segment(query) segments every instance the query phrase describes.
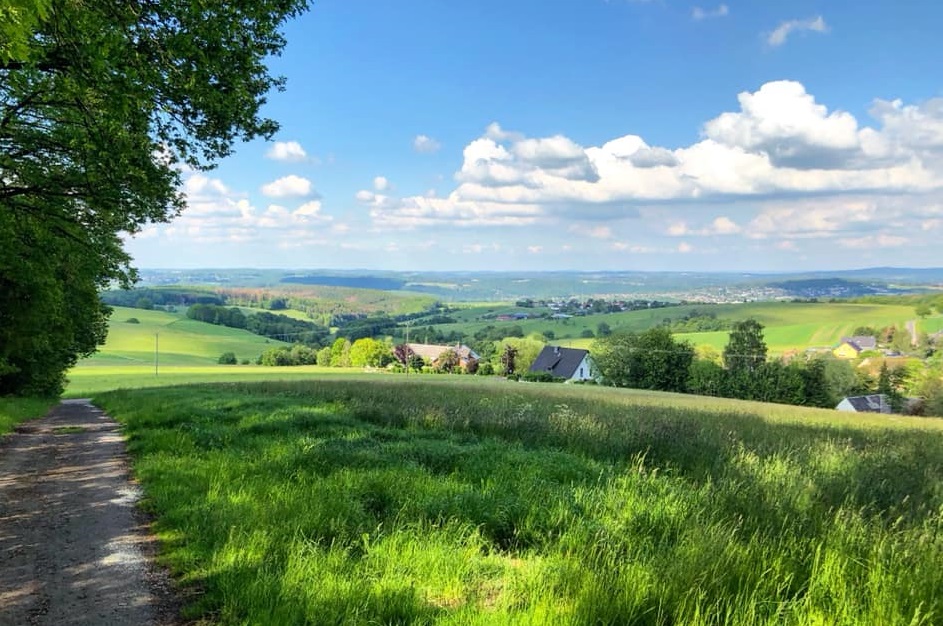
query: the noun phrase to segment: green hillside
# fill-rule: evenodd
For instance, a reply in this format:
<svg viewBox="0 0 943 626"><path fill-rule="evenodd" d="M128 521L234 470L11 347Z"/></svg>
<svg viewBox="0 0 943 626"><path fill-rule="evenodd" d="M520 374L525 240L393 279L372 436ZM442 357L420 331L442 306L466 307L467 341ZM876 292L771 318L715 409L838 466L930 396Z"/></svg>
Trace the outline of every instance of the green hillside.
<svg viewBox="0 0 943 626"><path fill-rule="evenodd" d="M215 364L220 355L225 352L234 352L239 360L248 359L254 362L257 357L268 348L286 344L282 342L261 337L243 330L233 329L187 319L183 312L174 313L115 307L109 322L109 331L107 341L97 354L80 362L76 368L108 366L138 366L153 365L157 348L160 366L194 366ZM127 323L130 318L138 319L140 323Z"/></svg>
<svg viewBox="0 0 943 626"><path fill-rule="evenodd" d="M889 325L900 326L916 318L914 307L897 304L818 303L764 302L737 304L695 304L620 313L589 315L560 320L536 319L513 321L497 321L483 316L519 312L540 313L541 309L527 309L498 305L466 308L449 315L458 323L434 326L445 333L453 330L471 335L487 326L505 327L520 326L525 334L553 332L555 340L573 340L564 343L575 345L590 343L579 338L586 329L595 333L600 323L605 323L614 331L624 330L638 332L694 312L708 313L722 319L739 320L753 318L764 324L767 342L774 353L794 348L834 346L842 336L851 335L856 328L862 326L884 327ZM697 344L707 344L722 347L726 342L727 332L687 333L680 336ZM932 331L943 327L943 315L918 321L918 329Z"/></svg>

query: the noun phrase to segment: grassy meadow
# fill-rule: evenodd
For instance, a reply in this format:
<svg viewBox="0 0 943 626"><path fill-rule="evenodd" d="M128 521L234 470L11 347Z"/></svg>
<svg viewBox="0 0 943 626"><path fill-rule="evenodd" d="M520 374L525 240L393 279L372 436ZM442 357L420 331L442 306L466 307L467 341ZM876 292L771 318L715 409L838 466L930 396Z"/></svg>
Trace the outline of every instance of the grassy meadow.
<svg viewBox="0 0 943 626"><path fill-rule="evenodd" d="M874 415L867 417L792 407L584 386L542 385L439 376L406 382L403 377L358 377L346 379L221 384L100 393L95 400L123 423L135 469L162 543L162 558L194 594L186 616L224 624L811 624L935 624L943 621L943 421Z"/></svg>
<svg viewBox="0 0 943 626"><path fill-rule="evenodd" d="M183 311L174 313L119 307L115 307L110 319L107 340L95 355L79 362L77 369L96 367L114 368L124 366L153 368L155 357L155 346L159 351L159 365L191 367L213 365L224 352L234 352L239 359L249 359L253 362L263 352L269 348L288 344L256 335L244 330L228 328L188 319ZM140 323L127 323L132 318Z"/></svg>
<svg viewBox="0 0 943 626"><path fill-rule="evenodd" d="M660 324L667 318L677 319L693 311L715 314L719 318L737 320L752 318L764 324L767 343L774 354L795 348L835 346L842 336L850 335L859 326L885 327L891 325L900 326L916 318L914 307L894 304L760 302L742 304L690 305L601 315L589 315L561 320L541 319L501 322L490 319L482 319L482 315L521 312L527 313L528 309L495 306L466 308L451 314L457 323L435 326L442 331L456 330L470 334L488 325L501 326L520 326L525 334L552 331L556 339L567 340L560 343L577 347L588 347L592 341L579 338L584 330L596 331L600 323L607 323L611 329L639 332ZM720 349L726 344L728 332L720 332L679 334L678 339L686 339L697 345L711 345ZM943 315L918 321L918 329L931 332L943 327Z"/></svg>
<svg viewBox="0 0 943 626"><path fill-rule="evenodd" d="M57 401L53 399L30 398L0 397L0 436L10 432L19 423L45 415Z"/></svg>

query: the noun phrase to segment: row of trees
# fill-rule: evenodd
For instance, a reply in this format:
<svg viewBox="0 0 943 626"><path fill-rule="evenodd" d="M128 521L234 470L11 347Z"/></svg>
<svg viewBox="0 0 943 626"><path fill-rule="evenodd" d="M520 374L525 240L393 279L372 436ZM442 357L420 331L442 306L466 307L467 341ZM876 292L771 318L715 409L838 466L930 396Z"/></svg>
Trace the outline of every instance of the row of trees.
<svg viewBox="0 0 943 626"><path fill-rule="evenodd" d="M304 344L308 346L321 346L329 336L329 329L311 322L297 319L284 315L261 311L247 314L235 307L226 307L209 304L194 304L187 309L187 317L194 320L239 329L244 329L261 336Z"/></svg>
<svg viewBox="0 0 943 626"><path fill-rule="evenodd" d="M667 327L657 327L641 333L617 333L596 342L593 350L594 360L605 383L616 386L687 393L819 407L834 407L844 396L872 392L886 393L893 398L899 398L901 382L893 373L884 374L876 382L856 373L849 363L828 357L787 363L780 360L768 360L762 325L753 319L734 323L728 343L721 355L705 354L699 358L694 347L685 341L676 341Z"/></svg>

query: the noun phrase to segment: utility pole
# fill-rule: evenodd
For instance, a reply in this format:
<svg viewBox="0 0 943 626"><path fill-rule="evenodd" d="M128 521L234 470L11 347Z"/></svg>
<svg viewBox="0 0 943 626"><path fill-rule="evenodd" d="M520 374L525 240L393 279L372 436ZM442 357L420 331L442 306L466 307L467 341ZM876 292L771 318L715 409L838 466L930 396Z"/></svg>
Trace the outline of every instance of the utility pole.
<svg viewBox="0 0 943 626"><path fill-rule="evenodd" d="M409 335L410 321L406 321L406 347L404 351L405 359L406 378L408 378L410 363Z"/></svg>
<svg viewBox="0 0 943 626"><path fill-rule="evenodd" d="M159 332L155 332L155 377L159 375Z"/></svg>

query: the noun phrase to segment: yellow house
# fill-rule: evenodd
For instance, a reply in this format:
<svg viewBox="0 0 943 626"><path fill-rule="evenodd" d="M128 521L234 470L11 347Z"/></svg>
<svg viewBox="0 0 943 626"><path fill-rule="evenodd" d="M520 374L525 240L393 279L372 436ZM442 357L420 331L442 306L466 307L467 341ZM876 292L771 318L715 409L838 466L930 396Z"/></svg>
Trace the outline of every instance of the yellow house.
<svg viewBox="0 0 943 626"><path fill-rule="evenodd" d="M877 348L876 338L868 336L857 336L853 337L843 337L839 346L833 350L833 354L838 358L843 359L850 359L857 358L864 350L873 350Z"/></svg>
<svg viewBox="0 0 943 626"><path fill-rule="evenodd" d="M854 343L845 341L832 351L835 357L842 359L852 359L857 358L860 353L860 349Z"/></svg>

